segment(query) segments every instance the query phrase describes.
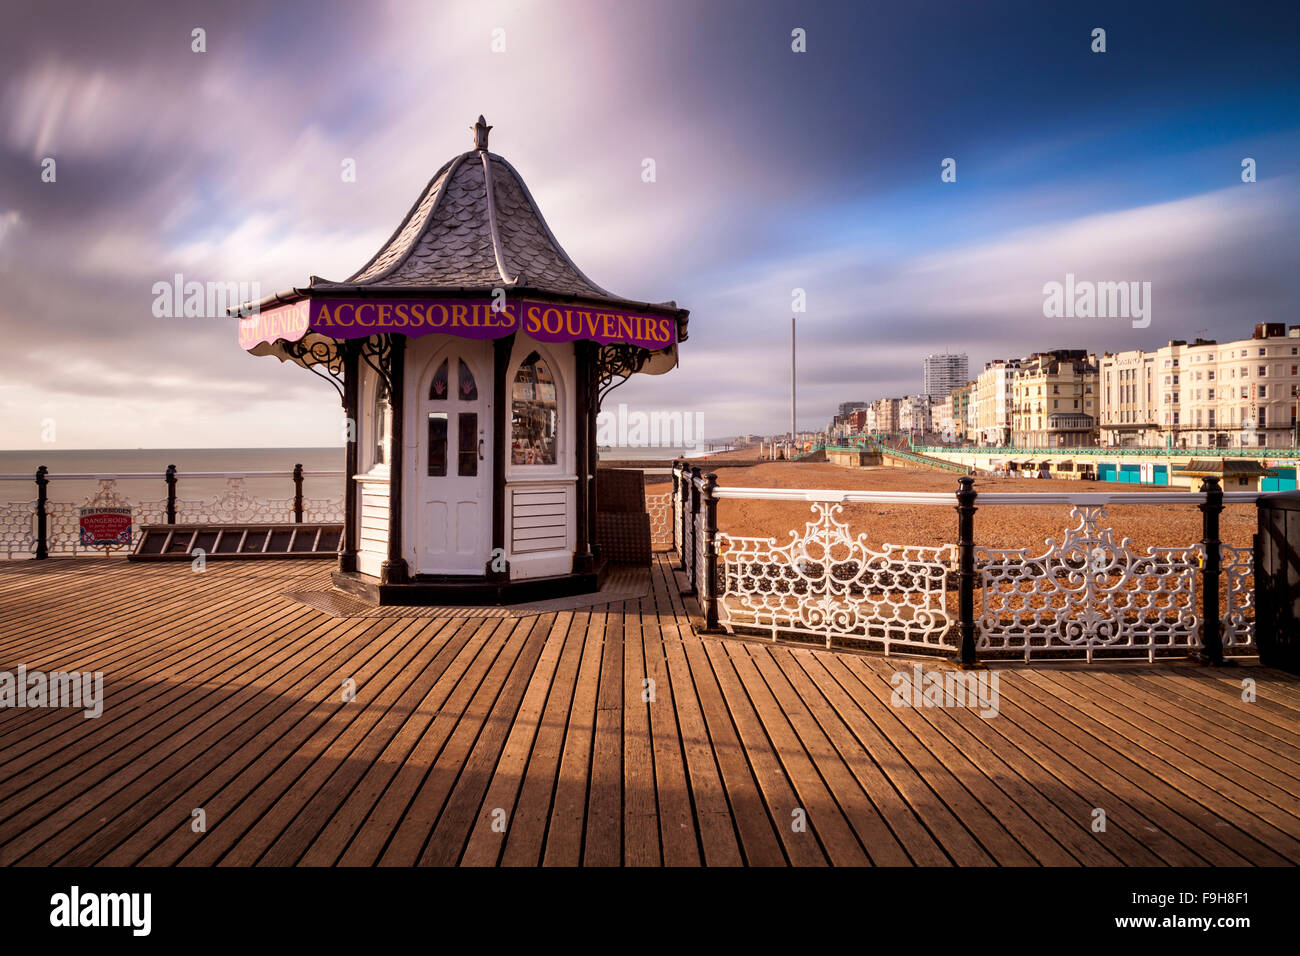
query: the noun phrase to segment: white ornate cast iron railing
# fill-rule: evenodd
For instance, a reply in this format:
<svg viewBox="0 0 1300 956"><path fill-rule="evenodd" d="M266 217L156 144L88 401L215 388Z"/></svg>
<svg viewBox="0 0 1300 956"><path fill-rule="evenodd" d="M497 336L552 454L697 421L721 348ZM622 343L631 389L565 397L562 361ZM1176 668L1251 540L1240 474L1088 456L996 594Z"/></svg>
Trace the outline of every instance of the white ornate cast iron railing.
<svg viewBox="0 0 1300 956"><path fill-rule="evenodd" d="M677 469L674 476L674 552L706 614L706 623L727 631L816 638L883 649L951 654L962 647L960 542L938 546L871 542L868 533L853 534L842 515L845 504L960 506L952 494L712 487L704 476ZM1106 505L1204 506L1206 493L1026 494L969 494L968 504L984 506L1069 506L1071 515L1059 538L1049 538L1041 548L983 548L969 540L972 650L983 656L1115 657L1186 655L1205 649L1206 541L1140 550L1105 525ZM1222 650L1237 654L1254 653L1253 551L1217 542L1217 511L1213 523L1205 526L1219 552L1221 569L1214 586ZM716 530L716 503L727 499L806 502L810 513L802 532L792 530L783 544L774 537L741 537ZM1223 504L1252 503L1259 494L1245 492L1217 495Z"/></svg>
<svg viewBox="0 0 1300 956"><path fill-rule="evenodd" d="M1208 500L1205 493L1166 493L1066 494L1012 493L979 494L978 506L1069 505L1071 526L1064 528L1060 539L1048 538L1042 550L974 548L981 602L977 624L979 651L1012 652L1028 660L1036 652L1076 652L1091 661L1096 652L1144 653L1150 661L1160 654L1189 654L1203 650L1203 609L1206 541L1136 550L1129 538L1116 539L1114 529L1103 526L1107 505L1151 505L1202 506ZM1223 648L1240 654L1255 653L1253 551L1215 541L1220 563L1219 639ZM1222 504L1253 503L1260 495L1252 491L1221 494Z"/></svg>
<svg viewBox="0 0 1300 956"><path fill-rule="evenodd" d="M1224 576L1228 598L1222 625L1222 641L1225 648L1239 649L1245 652L1254 652L1256 628L1255 617L1256 599L1254 575L1254 553L1252 549L1220 544L1222 572Z"/></svg>
<svg viewBox="0 0 1300 956"><path fill-rule="evenodd" d="M981 594L978 649L1022 652L1027 660L1034 650L1073 648L1083 651L1090 661L1096 648L1146 650L1151 658L1157 650L1190 652L1200 647L1197 590L1204 550L1200 543L1185 547L1151 547L1138 554L1129 539L1114 541L1114 530L1099 526L1107 511L1099 505L1073 507L1070 518L1079 524L1066 530L1060 541L1049 537L1044 550L975 548Z"/></svg>
<svg viewBox="0 0 1300 956"><path fill-rule="evenodd" d="M650 517L651 537L651 547L655 550L669 550L673 545L674 498L670 490L657 493L647 493L645 497L646 509Z"/></svg>
<svg viewBox="0 0 1300 956"><path fill-rule="evenodd" d="M882 544L873 549L866 534L853 535L840 517L843 507L838 501L811 500L812 516L801 533L790 531L790 541L778 546L775 538L744 537L718 533L716 543L720 572L719 622L725 629L756 628L769 632L774 639L782 632L818 636L830 644L832 638L880 644L887 654L893 648L954 652L958 648L948 639L953 621L946 606L947 580L954 567L955 548ZM718 497L729 496L719 488Z"/></svg>
<svg viewBox="0 0 1300 956"><path fill-rule="evenodd" d="M296 477L294 471L229 473L225 472L183 473L182 479L225 479L227 485L221 493L205 499L173 498L176 523L290 523L295 520L296 508L300 503L304 522L342 522L344 518L344 497L262 497L249 494L244 483L249 479ZM50 554L92 553L80 544L79 521L81 507L96 505L131 506L133 526L167 523L168 498L137 498L119 492L117 481L161 480L160 473L103 475L85 474L50 474L47 479L52 487L63 481L96 481L95 491L80 501L49 500L46 504L47 526L47 549ZM36 499L0 502L0 554L7 558L32 556L37 546ZM320 471L299 473L300 478L341 478L345 472ZM0 475L0 481L33 481L32 475Z"/></svg>

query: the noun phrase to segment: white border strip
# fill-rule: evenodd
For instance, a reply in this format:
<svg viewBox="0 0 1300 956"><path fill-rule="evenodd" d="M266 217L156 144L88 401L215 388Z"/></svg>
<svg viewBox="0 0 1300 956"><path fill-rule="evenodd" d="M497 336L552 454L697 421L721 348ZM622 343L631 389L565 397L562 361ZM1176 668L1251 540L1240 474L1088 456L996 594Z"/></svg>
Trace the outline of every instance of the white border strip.
<svg viewBox="0 0 1300 956"><path fill-rule="evenodd" d="M820 489L798 489L731 487L718 486L714 491L715 498L788 501L825 501L856 504L943 505L952 506L956 505L956 494L944 492L880 492ZM1201 504L1207 499L1202 492L1146 493L1142 492L1109 493L978 493L975 502L976 506L1031 506L1046 505L1093 506L1143 504ZM1266 492L1228 492L1223 495L1225 504L1254 502Z"/></svg>

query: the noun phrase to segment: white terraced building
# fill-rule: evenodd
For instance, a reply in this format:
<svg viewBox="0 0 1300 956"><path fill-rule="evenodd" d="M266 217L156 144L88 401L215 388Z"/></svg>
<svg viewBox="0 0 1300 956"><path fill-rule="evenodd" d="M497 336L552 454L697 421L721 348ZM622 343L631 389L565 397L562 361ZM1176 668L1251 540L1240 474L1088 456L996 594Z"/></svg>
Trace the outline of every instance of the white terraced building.
<svg viewBox="0 0 1300 956"><path fill-rule="evenodd" d="M998 446L1009 444L1011 436L1014 374L1022 366L1019 359L1006 360L997 359L988 363L973 384L969 408L968 433L974 443Z"/></svg>
<svg viewBox="0 0 1300 956"><path fill-rule="evenodd" d="M1297 411L1300 404L1300 327L1271 323L1257 326L1252 338L1221 343L1212 340L1174 341L1152 352L1134 350L1104 355L1099 362L1100 418L1101 444L1110 447L1237 448L1278 448L1296 445Z"/></svg>
<svg viewBox="0 0 1300 956"><path fill-rule="evenodd" d="M898 427L900 431L924 434L931 430L931 407L930 398L924 394L917 396L906 396L899 402Z"/></svg>

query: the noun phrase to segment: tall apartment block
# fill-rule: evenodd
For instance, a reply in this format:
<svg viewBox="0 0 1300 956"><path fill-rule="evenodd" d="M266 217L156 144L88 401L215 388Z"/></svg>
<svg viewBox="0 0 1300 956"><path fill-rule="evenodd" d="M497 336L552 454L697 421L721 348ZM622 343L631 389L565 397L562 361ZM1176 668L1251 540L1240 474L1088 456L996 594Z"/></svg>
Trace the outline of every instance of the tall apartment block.
<svg viewBox="0 0 1300 956"><path fill-rule="evenodd" d="M967 383L969 367L968 356L964 353L944 353L927 355L923 361L923 387L922 392L934 402L940 402L955 389Z"/></svg>

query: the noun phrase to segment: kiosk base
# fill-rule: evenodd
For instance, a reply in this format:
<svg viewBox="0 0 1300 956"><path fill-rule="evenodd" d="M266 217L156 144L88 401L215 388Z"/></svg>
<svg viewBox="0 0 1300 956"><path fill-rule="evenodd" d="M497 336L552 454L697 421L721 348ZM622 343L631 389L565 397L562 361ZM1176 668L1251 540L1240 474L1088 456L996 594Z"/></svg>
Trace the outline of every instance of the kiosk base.
<svg viewBox="0 0 1300 956"><path fill-rule="evenodd" d="M381 584L378 578L354 572L334 571L331 576L335 588L374 604L383 606L398 605L467 605L480 606L509 605L596 592L600 589L607 573L608 563L601 560L591 572L502 581L481 577L452 577L416 576L409 582L398 584Z"/></svg>

